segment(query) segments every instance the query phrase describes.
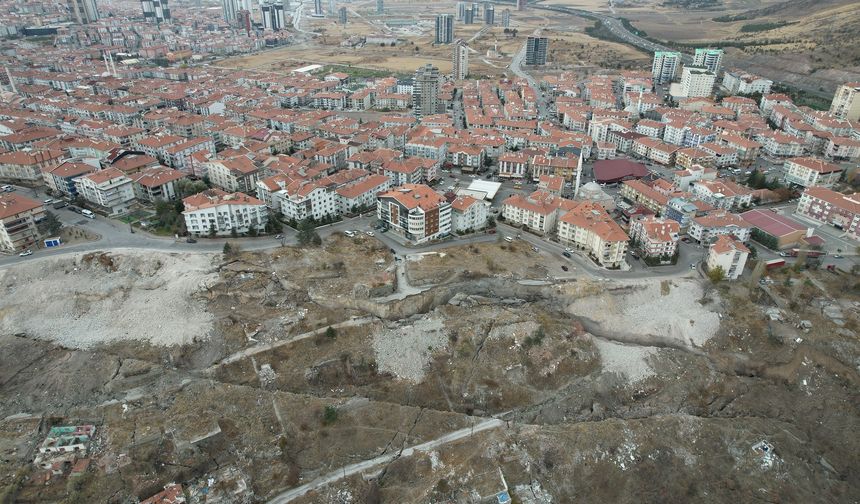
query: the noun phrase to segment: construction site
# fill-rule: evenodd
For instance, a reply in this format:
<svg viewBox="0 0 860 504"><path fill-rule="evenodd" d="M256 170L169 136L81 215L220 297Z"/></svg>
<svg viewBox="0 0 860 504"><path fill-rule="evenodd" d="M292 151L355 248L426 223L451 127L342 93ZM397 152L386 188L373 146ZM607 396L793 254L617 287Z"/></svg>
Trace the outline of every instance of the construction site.
<svg viewBox="0 0 860 504"><path fill-rule="evenodd" d="M371 237L332 236L319 248L282 247L266 252L175 254L121 250L47 257L0 270L0 452L0 483L4 502L138 502L178 483L189 502L359 503L372 502L565 502L853 502L860 498L857 472L860 284L854 275L811 271L774 273L761 283L712 284L693 270L673 277L641 280L577 271L573 278L555 279L558 266L519 241L447 247L443 252L397 256ZM60 442L77 448L57 459L50 450Z"/></svg>
<svg viewBox="0 0 860 504"><path fill-rule="evenodd" d="M450 73L452 65L452 44L435 44L434 35L436 15L457 13L457 2L418 3L406 0L385 1L385 14L376 13L375 3L358 4L348 7L348 24L341 24L337 16L296 16L296 36L292 45L255 54L218 61L221 67L287 72L306 65L317 64L358 77L381 75L410 75L421 66L431 62L444 74ZM517 11L511 6L509 27L504 27L501 22L503 6L498 5L495 14L495 24L487 26L481 18L468 25L457 20L453 38L463 40L469 49L470 75L474 78L496 78L510 74L508 68L514 56L525 45L527 37L538 31L551 39L548 67L542 70L550 72L577 71L586 74L601 68L637 68L651 64L647 55L622 44L599 40L584 33L593 22L580 17L537 10Z"/></svg>

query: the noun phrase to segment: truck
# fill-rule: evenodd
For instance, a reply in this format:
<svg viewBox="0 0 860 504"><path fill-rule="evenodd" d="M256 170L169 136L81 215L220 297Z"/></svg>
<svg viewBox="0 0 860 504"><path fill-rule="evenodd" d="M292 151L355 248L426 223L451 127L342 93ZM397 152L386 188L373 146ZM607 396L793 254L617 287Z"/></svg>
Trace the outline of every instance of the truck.
<svg viewBox="0 0 860 504"><path fill-rule="evenodd" d="M786 262L784 259L773 259L765 262L765 266L766 270L770 270L784 266L785 266Z"/></svg>
<svg viewBox="0 0 860 504"><path fill-rule="evenodd" d="M805 252L807 258L817 258L826 255L826 252L819 250L807 250L794 248L789 251L789 255L792 257L797 257L801 252Z"/></svg>

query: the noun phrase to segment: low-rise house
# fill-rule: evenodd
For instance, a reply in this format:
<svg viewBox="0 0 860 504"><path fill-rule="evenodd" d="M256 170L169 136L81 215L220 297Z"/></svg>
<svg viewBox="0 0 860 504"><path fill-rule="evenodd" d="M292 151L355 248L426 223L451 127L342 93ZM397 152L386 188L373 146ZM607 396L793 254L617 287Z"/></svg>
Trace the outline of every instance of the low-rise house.
<svg viewBox="0 0 860 504"><path fill-rule="evenodd" d="M132 180L121 171L115 168L107 168L107 169L87 174L75 179L76 192L90 203L103 209L110 215L116 215L126 213L133 202L135 198Z"/></svg>
<svg viewBox="0 0 860 504"><path fill-rule="evenodd" d="M631 221L630 228L630 236L635 248L641 252L645 257L660 258L667 260L676 254L681 227L680 223L672 219L648 216Z"/></svg>
<svg viewBox="0 0 860 504"><path fill-rule="evenodd" d="M706 262L708 270L711 271L717 268L722 269L725 279L732 280L736 280L743 273L749 253L749 249L741 242L726 235L718 237L716 241L710 245Z"/></svg>
<svg viewBox="0 0 860 504"><path fill-rule="evenodd" d="M451 206L445 198L428 186L419 184L405 184L401 186L379 194L377 198L377 218L381 221L393 232L416 244L425 242L443 237L451 233L452 227Z"/></svg>
<svg viewBox="0 0 860 504"><path fill-rule="evenodd" d="M230 193L217 189L210 189L183 199L184 209L183 214L188 232L197 236L213 235L223 236L230 235L235 229L235 233L260 232L264 231L268 220L268 211L264 203L258 199L242 193Z"/></svg>
<svg viewBox="0 0 860 504"><path fill-rule="evenodd" d="M561 243L572 246L587 253L592 259L602 266L608 268L619 268L624 264L629 238L623 230L611 217L601 205L593 202L576 203L558 219L558 238Z"/></svg>
<svg viewBox="0 0 860 504"><path fill-rule="evenodd" d="M96 431L95 425L78 425L76 426L55 426L50 429L45 439L39 447L37 455L34 460L35 465L44 469L54 469L58 464L69 463L76 458L82 458L86 456Z"/></svg>
<svg viewBox="0 0 860 504"><path fill-rule="evenodd" d="M817 186L830 188L841 179L843 170L840 166L826 162L822 160L810 157L801 157L786 160L784 164L783 177L783 181L787 184L800 186L805 188Z"/></svg>
<svg viewBox="0 0 860 504"><path fill-rule="evenodd" d="M487 204L477 199L467 195L460 195L451 203L452 213L452 228L453 232L466 232L479 230L485 228L487 225L489 214Z"/></svg>
<svg viewBox="0 0 860 504"><path fill-rule="evenodd" d="M35 245L39 238L39 234L36 223L44 217L45 208L41 202L13 193L0 193L0 251L11 252L25 250Z"/></svg>

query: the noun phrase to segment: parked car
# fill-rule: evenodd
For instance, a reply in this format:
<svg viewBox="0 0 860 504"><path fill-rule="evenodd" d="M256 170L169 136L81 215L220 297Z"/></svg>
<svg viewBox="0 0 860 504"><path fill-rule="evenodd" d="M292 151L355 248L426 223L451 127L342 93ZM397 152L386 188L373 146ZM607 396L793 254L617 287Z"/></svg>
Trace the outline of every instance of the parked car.
<svg viewBox="0 0 860 504"><path fill-rule="evenodd" d="M53 204L53 208L56 209L64 208L64 207L68 206L68 203L65 201L62 200L58 201Z"/></svg>
<svg viewBox="0 0 860 504"><path fill-rule="evenodd" d="M14 188L10 185L3 185L0 189L1 190L4 192L10 192L14 191Z"/></svg>
<svg viewBox="0 0 860 504"><path fill-rule="evenodd" d="M189 236L186 240L186 243L192 243L190 244L197 243L197 240L194 238Z"/></svg>
<svg viewBox="0 0 860 504"><path fill-rule="evenodd" d="M568 271L569 269L566 265L562 265L561 267L563 271Z"/></svg>
<svg viewBox="0 0 860 504"><path fill-rule="evenodd" d="M87 209L82 209L81 212L82 215L90 219L94 219L95 218L95 214L91 211Z"/></svg>
<svg viewBox="0 0 860 504"><path fill-rule="evenodd" d="M274 236L274 239L278 239L279 240L284 238L284 235L282 234L278 234Z"/></svg>
<svg viewBox="0 0 860 504"><path fill-rule="evenodd" d="M350 230L346 230L345 232L344 230L344 235L346 235L348 237L354 237L355 235L355 233L354 232Z"/></svg>
<svg viewBox="0 0 860 504"><path fill-rule="evenodd" d="M564 251L562 254L563 256L567 258L571 258L572 257L570 252Z"/></svg>
<svg viewBox="0 0 860 504"><path fill-rule="evenodd" d="M839 259L843 258L843 256L838 254L834 254L832 257L835 259Z"/></svg>
<svg viewBox="0 0 860 504"><path fill-rule="evenodd" d="M69 205L71 206L68 206L68 210L69 210L75 213L81 213L81 209L79 207L73 206Z"/></svg>
<svg viewBox="0 0 860 504"><path fill-rule="evenodd" d="M539 252L539 250L536 246L532 246L532 250L535 252Z"/></svg>
<svg viewBox="0 0 860 504"><path fill-rule="evenodd" d="M370 237L374 237L375 235L376 234L372 231L366 231L365 234Z"/></svg>
<svg viewBox="0 0 860 504"><path fill-rule="evenodd" d="M505 238L504 238L506 242L510 242L509 243L513 241L513 239L509 236L505 236Z"/></svg>
<svg viewBox="0 0 860 504"><path fill-rule="evenodd" d="M27 250L20 253L19 254L20 257L24 257L32 255L33 253L30 249Z"/></svg>
<svg viewBox="0 0 860 504"><path fill-rule="evenodd" d="M43 202L46 206L47 205L54 203L56 201L52 198L48 198L43 201Z"/></svg>

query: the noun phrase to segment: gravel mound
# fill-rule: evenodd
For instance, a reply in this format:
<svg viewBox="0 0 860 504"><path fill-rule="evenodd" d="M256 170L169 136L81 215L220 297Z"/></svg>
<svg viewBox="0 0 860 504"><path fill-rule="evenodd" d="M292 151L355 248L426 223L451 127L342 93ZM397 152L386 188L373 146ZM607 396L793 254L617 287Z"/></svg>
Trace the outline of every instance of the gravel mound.
<svg viewBox="0 0 860 504"><path fill-rule="evenodd" d="M161 346L184 344L207 338L213 326L214 317L205 310L205 302L196 295L218 277L212 267L210 254L172 254L124 250L117 253L88 253L41 259L0 271L0 334L24 334L72 348L89 348L100 344L128 340L137 340Z"/></svg>
<svg viewBox="0 0 860 504"><path fill-rule="evenodd" d="M426 372L426 367L431 361L433 352L447 346L448 340L441 317L419 319L411 325L384 330L374 335L372 344L374 349L379 370L416 383L422 380Z"/></svg>
<svg viewBox="0 0 860 504"><path fill-rule="evenodd" d="M649 364L649 358L657 353L657 349L653 348L621 344L603 340L599 338L592 339L600 354L604 372L615 373L624 377L633 384L656 374Z"/></svg>

